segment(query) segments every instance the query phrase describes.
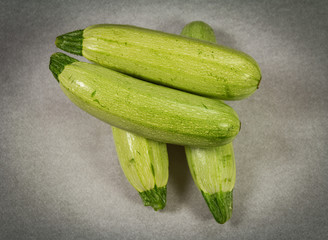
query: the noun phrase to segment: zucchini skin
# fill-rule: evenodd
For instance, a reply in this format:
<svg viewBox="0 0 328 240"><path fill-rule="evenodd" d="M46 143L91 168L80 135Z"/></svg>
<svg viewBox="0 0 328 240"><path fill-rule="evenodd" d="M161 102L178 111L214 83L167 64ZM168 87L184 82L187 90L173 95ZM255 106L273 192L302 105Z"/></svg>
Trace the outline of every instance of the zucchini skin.
<svg viewBox="0 0 328 240"><path fill-rule="evenodd" d="M62 58L71 58L62 53L56 53L51 56L49 68L57 74L61 89L73 103L90 114L101 120L121 129L125 130L156 141L181 145L206 147L223 145L232 141L236 136L240 129L240 122L237 114L232 108L218 100L210 99L142 81L134 78L97 65L76 61L69 64L65 65L62 71L58 73L58 68L56 64L60 63Z"/></svg>
<svg viewBox="0 0 328 240"><path fill-rule="evenodd" d="M259 85L261 78L260 68L254 59L242 52L209 42L134 26L109 24L99 24L90 26L83 30L79 30L59 36L56 40L56 44L60 49L75 54L82 55L89 60L114 70L152 82L200 95L225 100L239 100L248 97L255 92ZM81 42L79 41L82 32L83 38L81 45L75 44ZM80 31L80 35L76 33Z"/></svg>

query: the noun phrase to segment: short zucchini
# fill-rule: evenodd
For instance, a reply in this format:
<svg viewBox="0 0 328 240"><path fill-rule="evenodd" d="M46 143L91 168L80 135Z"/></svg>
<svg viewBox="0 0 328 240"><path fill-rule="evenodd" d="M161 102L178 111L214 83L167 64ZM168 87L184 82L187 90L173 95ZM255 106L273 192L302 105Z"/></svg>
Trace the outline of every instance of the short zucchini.
<svg viewBox="0 0 328 240"><path fill-rule="evenodd" d="M261 79L261 74L259 66L253 58L246 54L217 44L192 38L133 26L109 24L102 24L88 27L83 30L79 30L62 35L56 38L56 46L63 50L74 54L81 55L91 61L120 72L152 82L204 96L212 97L227 100L239 100L247 97L254 93L258 87Z"/></svg>
<svg viewBox="0 0 328 240"><path fill-rule="evenodd" d="M168 179L168 164L169 166L167 149L165 143L157 142L112 126L112 131L120 164L125 175L130 183L138 192L143 201L145 206L152 206L156 211L165 207L166 203L166 187Z"/></svg>
<svg viewBox="0 0 328 240"><path fill-rule="evenodd" d="M181 145L205 147L224 145L231 142L236 136L240 129L240 122L236 113L232 108L218 100L203 97L142 81L134 78L94 64L81 62L62 53L56 53L51 56L49 67L60 84L61 88L73 103L90 114L114 126L156 141Z"/></svg>
<svg viewBox="0 0 328 240"><path fill-rule="evenodd" d="M191 174L197 186L201 192L212 214L217 222L222 224L229 220L232 214L233 206L233 189L235 184L236 172L234 152L232 143L223 146L208 148L185 147L186 155Z"/></svg>

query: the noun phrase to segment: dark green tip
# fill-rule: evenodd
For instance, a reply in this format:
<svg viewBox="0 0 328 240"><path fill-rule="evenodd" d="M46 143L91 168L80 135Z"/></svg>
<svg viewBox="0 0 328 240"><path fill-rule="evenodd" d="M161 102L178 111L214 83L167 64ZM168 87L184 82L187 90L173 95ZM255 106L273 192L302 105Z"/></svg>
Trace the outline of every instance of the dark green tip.
<svg viewBox="0 0 328 240"><path fill-rule="evenodd" d="M62 71L63 71L65 66L77 61L79 60L70 57L65 54L58 52L56 53L54 53L50 58L49 68L52 73L59 83L58 75L59 76Z"/></svg>
<svg viewBox="0 0 328 240"><path fill-rule="evenodd" d="M223 224L231 218L233 207L233 191L229 192L218 192L213 194L205 193L201 191L204 198L213 216L218 223Z"/></svg>
<svg viewBox="0 0 328 240"><path fill-rule="evenodd" d="M162 209L166 206L166 191L167 193L166 187L159 187L159 188L155 185L156 186L152 189L147 191L141 192L139 192L140 195L143 201L145 206L151 206L156 211Z"/></svg>
<svg viewBox="0 0 328 240"><path fill-rule="evenodd" d="M55 43L57 47L65 51L73 54L82 56L82 51L83 35L83 31L85 30L79 30L71 32L70 32L57 37Z"/></svg>

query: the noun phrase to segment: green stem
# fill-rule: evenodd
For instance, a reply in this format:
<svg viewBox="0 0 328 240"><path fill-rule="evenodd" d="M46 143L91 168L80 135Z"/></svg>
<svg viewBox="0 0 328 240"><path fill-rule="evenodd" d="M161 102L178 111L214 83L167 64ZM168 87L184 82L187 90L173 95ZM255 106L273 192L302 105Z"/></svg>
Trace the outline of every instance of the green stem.
<svg viewBox="0 0 328 240"><path fill-rule="evenodd" d="M152 206L155 211L160 210L164 208L166 204L166 191L167 193L166 187L159 187L159 188L155 185L153 189L146 191L143 192L139 192L139 194L143 201L145 206Z"/></svg>
<svg viewBox="0 0 328 240"><path fill-rule="evenodd" d="M213 194L205 193L202 190L201 192L212 214L217 222L221 224L225 223L226 221L230 219L232 213L233 205L233 191L225 192L218 192Z"/></svg>
<svg viewBox="0 0 328 240"><path fill-rule="evenodd" d="M55 53L50 57L50 61L49 68L58 82L60 82L59 81L58 77L63 70L64 70L65 66L77 61L79 60L70 57L62 53L58 52L56 53Z"/></svg>
<svg viewBox="0 0 328 240"><path fill-rule="evenodd" d="M70 32L57 37L55 43L56 46L61 49L65 51L73 54L82 56L83 31L85 30L75 30L77 31Z"/></svg>

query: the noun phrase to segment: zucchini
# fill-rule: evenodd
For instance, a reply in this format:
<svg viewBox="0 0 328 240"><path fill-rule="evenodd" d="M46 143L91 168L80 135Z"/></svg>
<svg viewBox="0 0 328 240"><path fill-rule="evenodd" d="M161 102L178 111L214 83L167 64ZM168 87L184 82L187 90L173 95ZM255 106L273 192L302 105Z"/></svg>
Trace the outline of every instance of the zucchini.
<svg viewBox="0 0 328 240"><path fill-rule="evenodd" d="M202 21L194 21L189 23L183 28L183 29L181 33L182 36L188 37L200 40L207 41L213 43L217 43L214 31L209 25Z"/></svg>
<svg viewBox="0 0 328 240"><path fill-rule="evenodd" d="M227 100L239 100L247 97L254 93L259 86L261 78L261 73L258 65L255 60L245 53L209 42L181 36L128 25L102 24L90 26L83 30L79 30L56 37L56 46L63 50L74 54L81 55L91 61L112 69L141 79L189 92L199 95Z"/></svg>
<svg viewBox="0 0 328 240"><path fill-rule="evenodd" d="M112 126L113 135L120 164L125 175L130 183L138 192L143 201L145 206L152 206L155 211L165 208L166 202L166 187L168 179L168 156L166 144L147 139L140 136Z"/></svg>
<svg viewBox="0 0 328 240"><path fill-rule="evenodd" d="M237 114L232 108L218 100L203 97L142 81L100 66L93 64L81 62L62 53L56 53L51 56L49 67L55 77L59 81L61 89L73 103L93 116L114 126L155 141L182 145L204 147L224 145L232 141L240 131L240 122Z"/></svg>
<svg viewBox="0 0 328 240"><path fill-rule="evenodd" d="M222 224L229 220L231 216L233 207L233 189L235 182L236 174L235 161L232 142L224 146L208 148L186 147L185 148L186 155L191 174L197 186L201 192L212 214L217 222Z"/></svg>
<svg viewBox="0 0 328 240"><path fill-rule="evenodd" d="M197 186L201 192L212 214L217 222L221 224L225 223L232 216L233 202L233 191L236 175L235 160L232 142L223 146L206 148L192 147L185 147L186 156L191 174ZM207 41L216 42L214 31L208 24L200 21L195 21L186 25L183 29L181 34L187 36L196 38Z"/></svg>

